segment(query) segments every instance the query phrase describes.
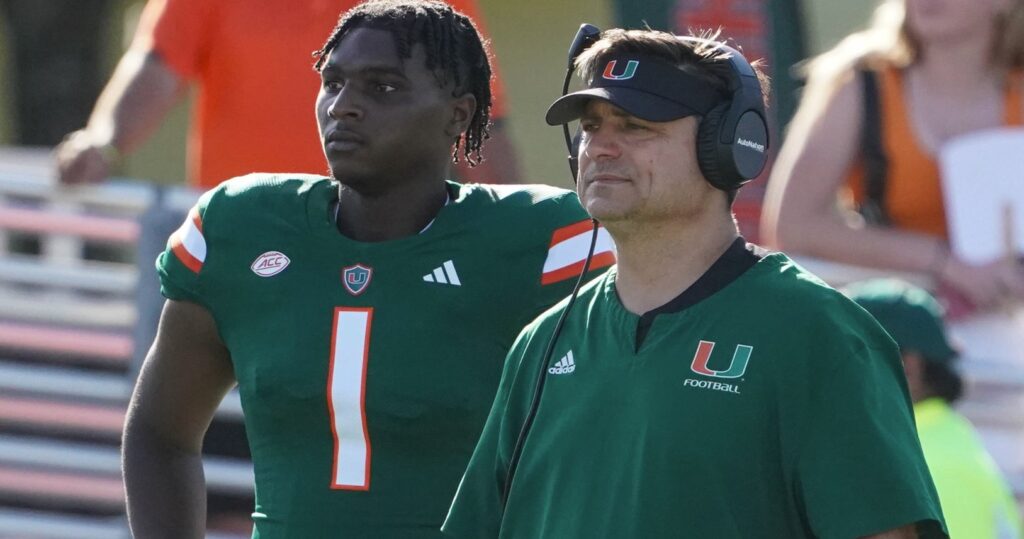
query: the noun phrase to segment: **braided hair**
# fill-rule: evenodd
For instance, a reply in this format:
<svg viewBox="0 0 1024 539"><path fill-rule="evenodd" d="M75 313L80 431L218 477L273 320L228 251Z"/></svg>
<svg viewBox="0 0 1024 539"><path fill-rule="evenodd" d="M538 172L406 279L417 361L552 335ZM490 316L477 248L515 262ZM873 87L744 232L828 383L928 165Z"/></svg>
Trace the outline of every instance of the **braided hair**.
<svg viewBox="0 0 1024 539"><path fill-rule="evenodd" d="M460 146L470 167L478 164L482 157L482 144L489 136L492 99L490 83L492 75L487 47L470 18L442 2L430 0L369 0L358 5L343 14L323 47L313 53L315 59L314 68L319 73L331 52L348 32L356 28L370 28L388 31L392 35L399 57L403 59L411 58L413 46L422 44L426 53L426 67L435 73L438 82L442 87L454 81L453 97L470 91L476 99L476 109L467 130L456 140L452 158L458 164Z"/></svg>

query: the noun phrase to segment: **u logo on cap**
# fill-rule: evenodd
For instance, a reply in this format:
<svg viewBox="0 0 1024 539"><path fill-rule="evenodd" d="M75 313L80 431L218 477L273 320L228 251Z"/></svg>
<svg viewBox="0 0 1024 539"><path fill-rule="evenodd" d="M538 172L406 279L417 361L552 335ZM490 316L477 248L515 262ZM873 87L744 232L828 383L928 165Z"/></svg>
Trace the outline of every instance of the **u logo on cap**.
<svg viewBox="0 0 1024 539"><path fill-rule="evenodd" d="M625 80L630 79L634 76L639 63L639 60L629 60L626 65L624 72L617 75L614 73L617 60L612 60L607 65L603 73L602 78L610 80Z"/></svg>

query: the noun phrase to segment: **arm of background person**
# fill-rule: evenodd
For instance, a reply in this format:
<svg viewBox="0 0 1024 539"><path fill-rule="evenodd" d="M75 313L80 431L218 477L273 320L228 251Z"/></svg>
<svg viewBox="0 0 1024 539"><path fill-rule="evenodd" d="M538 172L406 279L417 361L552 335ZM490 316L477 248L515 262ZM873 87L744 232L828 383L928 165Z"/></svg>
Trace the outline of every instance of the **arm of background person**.
<svg viewBox="0 0 1024 539"><path fill-rule="evenodd" d="M144 364L130 404L126 420L122 448L128 519L134 537L201 538L205 535L206 494L201 455L203 437L221 400L235 383L230 357L218 334L214 320L205 308L190 302L167 300L156 339Z"/></svg>
<svg viewBox="0 0 1024 539"><path fill-rule="evenodd" d="M484 160L475 167L469 167L462 155L456 169L457 175L463 182L505 184L516 184L521 182L517 153L511 137L502 120L498 120L492 125L489 138L485 141L483 149Z"/></svg>
<svg viewBox="0 0 1024 539"><path fill-rule="evenodd" d="M980 307L991 307L1008 293L1024 298L1024 277L1018 268L998 261L984 266L972 266L952 256L945 241L932 236L890 228L863 225L843 214L836 205L837 195L859 149L862 118L862 93L856 77L851 77L833 91L827 91L812 79L774 166L766 192L761 230L767 244L794 253L808 255L842 263L927 274L956 288Z"/></svg>
<svg viewBox="0 0 1024 539"><path fill-rule="evenodd" d="M132 48L123 56L110 80L98 99L87 126L68 135L55 151L59 182L68 184L100 182L108 177L117 155L129 153L144 142L155 130L167 113L181 99L187 84L162 61L158 54L150 50Z"/></svg>

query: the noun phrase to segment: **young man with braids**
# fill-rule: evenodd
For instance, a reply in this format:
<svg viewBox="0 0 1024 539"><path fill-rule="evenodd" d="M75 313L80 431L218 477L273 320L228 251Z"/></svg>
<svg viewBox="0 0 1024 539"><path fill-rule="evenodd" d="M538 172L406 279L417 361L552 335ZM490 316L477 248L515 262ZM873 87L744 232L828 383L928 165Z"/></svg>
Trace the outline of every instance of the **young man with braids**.
<svg viewBox="0 0 1024 539"><path fill-rule="evenodd" d="M487 52L471 20L440 2L409 0L364 3L345 14L318 55L321 86L315 110L331 177L257 174L231 180L205 194L157 262L166 303L156 341L144 365L130 407L123 444L129 523L137 537L198 537L203 534L204 488L199 452L204 430L224 394L238 382L255 469L254 538L368 537L434 538L493 398L505 352L524 322L568 293L587 252L590 223L572 193L544 186L490 187L446 182L453 158L477 162L487 133L491 101ZM611 263L607 246L593 268Z"/></svg>

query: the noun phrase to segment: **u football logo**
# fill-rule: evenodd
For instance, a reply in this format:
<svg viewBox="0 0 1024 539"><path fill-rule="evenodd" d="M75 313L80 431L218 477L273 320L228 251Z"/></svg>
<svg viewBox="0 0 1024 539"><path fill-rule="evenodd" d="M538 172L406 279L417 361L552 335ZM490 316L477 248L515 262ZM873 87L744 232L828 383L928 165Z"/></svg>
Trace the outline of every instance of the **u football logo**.
<svg viewBox="0 0 1024 539"><path fill-rule="evenodd" d="M735 349L729 366L723 370L715 370L707 367L716 342L700 340L690 368L694 373L719 378L738 378L744 375L752 353L753 347L748 345L738 344Z"/></svg>
<svg viewBox="0 0 1024 539"><path fill-rule="evenodd" d="M360 264L356 264L342 269L342 281L344 286L349 293L355 296L362 294L368 286L372 277L372 268Z"/></svg>
<svg viewBox="0 0 1024 539"><path fill-rule="evenodd" d="M629 60L626 65L622 73L615 75L615 71L617 60L612 60L607 64L602 76L604 79L613 80L627 80L633 78L636 72L639 62L638 60Z"/></svg>

